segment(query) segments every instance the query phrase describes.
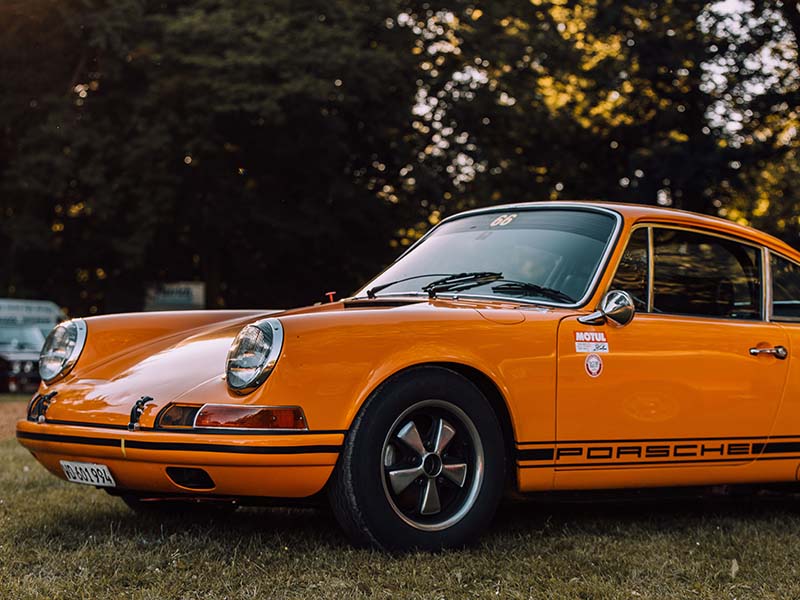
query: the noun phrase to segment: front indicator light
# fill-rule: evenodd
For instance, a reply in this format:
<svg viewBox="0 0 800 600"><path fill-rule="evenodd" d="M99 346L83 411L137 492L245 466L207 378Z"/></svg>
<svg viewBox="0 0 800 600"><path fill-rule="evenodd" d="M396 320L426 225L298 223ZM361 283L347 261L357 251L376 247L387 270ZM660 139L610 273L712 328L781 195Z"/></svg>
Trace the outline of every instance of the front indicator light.
<svg viewBox="0 0 800 600"><path fill-rule="evenodd" d="M304 430L309 429L301 407L247 406L240 406L221 404L205 404L195 416L194 428L257 430Z"/></svg>

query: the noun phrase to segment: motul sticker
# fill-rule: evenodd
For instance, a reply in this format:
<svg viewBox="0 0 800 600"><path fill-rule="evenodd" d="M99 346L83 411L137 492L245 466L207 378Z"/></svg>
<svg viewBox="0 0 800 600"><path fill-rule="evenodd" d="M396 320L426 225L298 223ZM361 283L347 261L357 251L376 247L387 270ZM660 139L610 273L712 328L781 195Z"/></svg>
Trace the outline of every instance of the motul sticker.
<svg viewBox="0 0 800 600"><path fill-rule="evenodd" d="M586 372L590 377L595 378L599 376L602 372L603 368L603 363L601 357L597 354L587 354L585 361L585 368Z"/></svg>
<svg viewBox="0 0 800 600"><path fill-rule="evenodd" d="M574 333L575 341L575 349L576 353L609 353L609 345L604 331L577 331Z"/></svg>

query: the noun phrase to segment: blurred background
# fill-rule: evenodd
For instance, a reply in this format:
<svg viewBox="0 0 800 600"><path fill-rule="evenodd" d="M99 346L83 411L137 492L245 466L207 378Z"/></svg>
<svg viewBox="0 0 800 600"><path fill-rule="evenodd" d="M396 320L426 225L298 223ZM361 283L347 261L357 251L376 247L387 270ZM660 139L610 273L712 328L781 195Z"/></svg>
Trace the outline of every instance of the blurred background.
<svg viewBox="0 0 800 600"><path fill-rule="evenodd" d="M51 300L69 316L169 307L287 307L325 300L324 292L351 293L443 217L467 208L491 204L554 199L595 199L669 206L718 215L759 227L797 246L800 241L798 139L800 11L796 0L754 2L744 1L494 0L490 2L370 0L1 0L0 19L0 297Z"/></svg>

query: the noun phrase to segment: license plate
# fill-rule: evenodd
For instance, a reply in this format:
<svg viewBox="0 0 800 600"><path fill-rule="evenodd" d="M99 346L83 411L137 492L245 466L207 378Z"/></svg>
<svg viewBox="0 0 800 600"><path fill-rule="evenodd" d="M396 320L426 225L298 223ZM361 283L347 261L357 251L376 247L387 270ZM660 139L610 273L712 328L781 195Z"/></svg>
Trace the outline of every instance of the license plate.
<svg viewBox="0 0 800 600"><path fill-rule="evenodd" d="M107 466L93 463L66 461L61 460L60 463L67 479L71 482L95 486L108 487L115 487L116 483Z"/></svg>

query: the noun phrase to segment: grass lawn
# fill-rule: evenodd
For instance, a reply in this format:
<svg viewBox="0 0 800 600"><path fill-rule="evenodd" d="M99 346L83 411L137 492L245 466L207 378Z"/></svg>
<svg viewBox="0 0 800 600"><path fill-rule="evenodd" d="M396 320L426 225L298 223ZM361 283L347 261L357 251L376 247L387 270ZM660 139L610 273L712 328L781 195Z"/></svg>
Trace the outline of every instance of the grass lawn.
<svg viewBox="0 0 800 600"><path fill-rule="evenodd" d="M798 560L800 521L794 498L783 496L741 500L722 499L682 502L562 505L543 502L505 506L483 542L473 549L435 554L416 553L397 557L349 547L328 511L247 508L215 521L182 519L160 520L136 517L119 501L98 490L63 482L45 472L13 439L0 440L0 598L19 599L132 598L143 599L348 598L501 598L582 599L699 598L703 599L800 598L800 564Z"/></svg>
<svg viewBox="0 0 800 600"><path fill-rule="evenodd" d="M32 398L33 394L0 394L0 403L13 402L28 402Z"/></svg>

